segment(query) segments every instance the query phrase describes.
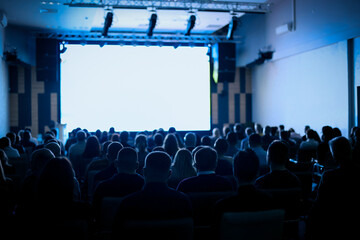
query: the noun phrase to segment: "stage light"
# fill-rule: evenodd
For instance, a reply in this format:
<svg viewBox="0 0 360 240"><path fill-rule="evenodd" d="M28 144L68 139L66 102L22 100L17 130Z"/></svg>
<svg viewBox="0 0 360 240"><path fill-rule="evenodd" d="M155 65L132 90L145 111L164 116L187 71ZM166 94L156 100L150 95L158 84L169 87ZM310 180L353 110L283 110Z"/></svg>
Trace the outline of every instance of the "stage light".
<svg viewBox="0 0 360 240"><path fill-rule="evenodd" d="M239 18L235 16L234 15L231 19L230 23L229 24L227 36L227 40L232 40L233 38L234 33L238 25Z"/></svg>
<svg viewBox="0 0 360 240"><path fill-rule="evenodd" d="M194 28L196 20L196 16L195 15L191 15L188 20L187 28L186 31L185 36L190 36L190 33L193 28Z"/></svg>
<svg viewBox="0 0 360 240"><path fill-rule="evenodd" d="M108 31L110 27L112 24L113 18L113 14L112 12L108 12L105 18L104 27L103 26L102 36L107 37L108 35Z"/></svg>
<svg viewBox="0 0 360 240"><path fill-rule="evenodd" d="M150 18L149 21L149 27L147 32L147 36L150 37L154 36L153 35L153 31L156 25L157 19L157 14L155 13L153 13Z"/></svg>

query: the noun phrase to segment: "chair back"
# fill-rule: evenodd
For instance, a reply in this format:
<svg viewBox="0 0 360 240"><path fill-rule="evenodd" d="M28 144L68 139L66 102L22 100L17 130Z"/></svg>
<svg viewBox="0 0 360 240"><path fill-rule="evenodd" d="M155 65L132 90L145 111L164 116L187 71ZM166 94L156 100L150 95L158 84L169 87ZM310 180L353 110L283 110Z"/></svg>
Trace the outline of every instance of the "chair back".
<svg viewBox="0 0 360 240"><path fill-rule="evenodd" d="M106 197L102 199L101 206L101 212L99 220L99 226L100 232L106 232L108 233L112 231L112 228L114 220L121 202L124 199L121 197Z"/></svg>
<svg viewBox="0 0 360 240"><path fill-rule="evenodd" d="M193 232L194 224L192 218L181 218L179 219L174 219L152 220L131 220L125 221L124 226L124 236L131 236L131 239L155 239L166 240L170 239L179 240L193 240ZM123 239L127 239L126 237Z"/></svg>
<svg viewBox="0 0 360 240"><path fill-rule="evenodd" d="M286 188L282 189L278 188L280 189L267 189L263 191L267 192L273 196L275 200L279 207L285 210L285 219L290 220L294 220L299 218L301 208L302 198L302 189L300 188Z"/></svg>
<svg viewBox="0 0 360 240"><path fill-rule="evenodd" d="M90 200L92 200L93 194L96 186L93 185L95 185L94 180L95 175L99 172L101 171L99 170L92 170L87 173L88 188L87 191L89 201Z"/></svg>
<svg viewBox="0 0 360 240"><path fill-rule="evenodd" d="M190 199L192 203L194 215L194 221L196 226L206 226L211 224L212 212L214 206L218 200L231 196L235 194L234 192L199 192L197 193L187 193L187 194Z"/></svg>
<svg viewBox="0 0 360 240"><path fill-rule="evenodd" d="M88 232L89 231L88 224L87 220L76 219L71 220L63 220L54 222L48 221L42 226L44 229L35 230L34 237L36 236L36 239L53 239L55 240L70 239L85 240L89 239Z"/></svg>
<svg viewBox="0 0 360 240"><path fill-rule="evenodd" d="M280 209L276 209L274 210L261 211L251 212L228 212L224 213L221 220L220 229L220 240L233 240L237 239L246 240L279 239L283 239L283 230L284 210Z"/></svg>

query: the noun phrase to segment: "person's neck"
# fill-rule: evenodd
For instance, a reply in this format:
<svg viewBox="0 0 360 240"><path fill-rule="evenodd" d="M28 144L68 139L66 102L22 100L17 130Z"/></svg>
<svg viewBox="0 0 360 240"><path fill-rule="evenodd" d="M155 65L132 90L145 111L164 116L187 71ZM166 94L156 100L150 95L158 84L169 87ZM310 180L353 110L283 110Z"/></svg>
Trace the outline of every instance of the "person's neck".
<svg viewBox="0 0 360 240"><path fill-rule="evenodd" d="M286 167L283 165L271 165L270 167L271 171L282 171L286 170Z"/></svg>
<svg viewBox="0 0 360 240"><path fill-rule="evenodd" d="M237 180L238 185L238 189L239 187L248 186L253 186L254 185L254 181L241 181Z"/></svg>
<svg viewBox="0 0 360 240"><path fill-rule="evenodd" d="M167 185L167 182L165 181L153 179L146 179L145 177L145 185L152 184L162 184Z"/></svg>
<svg viewBox="0 0 360 240"><path fill-rule="evenodd" d="M197 175L204 175L215 174L215 171L213 170L206 170L202 171L199 171L198 170Z"/></svg>
<svg viewBox="0 0 360 240"><path fill-rule="evenodd" d="M118 173L121 174L136 174L136 170L119 170L118 168Z"/></svg>

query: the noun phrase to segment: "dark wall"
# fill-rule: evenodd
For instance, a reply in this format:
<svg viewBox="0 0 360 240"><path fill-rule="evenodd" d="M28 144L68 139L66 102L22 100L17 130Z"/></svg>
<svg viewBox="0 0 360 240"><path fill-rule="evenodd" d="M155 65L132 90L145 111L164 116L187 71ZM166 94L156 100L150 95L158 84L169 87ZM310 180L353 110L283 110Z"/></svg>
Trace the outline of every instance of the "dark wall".
<svg viewBox="0 0 360 240"><path fill-rule="evenodd" d="M32 66L20 61L8 62L9 83L10 95L10 130L16 132L26 127L31 127L34 137L39 133L43 133L53 127L55 122L60 122L60 88L58 44L56 40L41 39L37 39L36 44L36 66Z"/></svg>

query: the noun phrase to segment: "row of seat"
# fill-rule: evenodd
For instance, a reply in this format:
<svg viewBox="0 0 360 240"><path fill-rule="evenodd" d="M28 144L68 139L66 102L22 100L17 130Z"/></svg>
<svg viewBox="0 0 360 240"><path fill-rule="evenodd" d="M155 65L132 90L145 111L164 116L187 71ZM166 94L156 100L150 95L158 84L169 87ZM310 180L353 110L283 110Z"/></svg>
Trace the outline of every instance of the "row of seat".
<svg viewBox="0 0 360 240"><path fill-rule="evenodd" d="M283 199L284 208L269 211L232 213L227 213L223 215L220 228L220 239L236 239L232 236L239 235L243 235L244 239L280 239L283 235L287 228L292 227L292 233L295 227L295 234L297 234L297 228L299 220L299 212L295 213L299 208L301 191L300 189L277 189L269 192L277 198ZM201 235L202 237L207 236L211 237L212 210L218 200L228 197L235 194L234 192L214 192L210 193L187 193L192 203L194 212L194 216L191 220L187 219L167 221L163 227L167 227L172 228L172 225L179 224L179 236L185 231L189 236L197 235ZM106 197L102 200L101 211L97 224L98 229L97 234L98 239L110 239L114 220L116 216L117 210L123 198ZM138 224L139 229L149 226L155 228L162 222L152 221L140 221L132 224ZM187 229L180 230L183 227L187 226ZM182 239L191 239L189 238L179 238Z"/></svg>

